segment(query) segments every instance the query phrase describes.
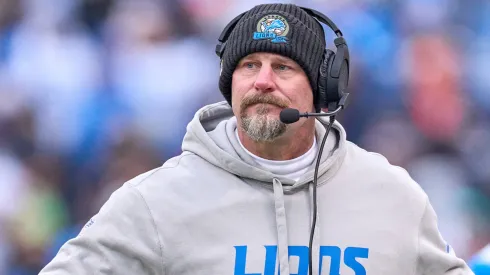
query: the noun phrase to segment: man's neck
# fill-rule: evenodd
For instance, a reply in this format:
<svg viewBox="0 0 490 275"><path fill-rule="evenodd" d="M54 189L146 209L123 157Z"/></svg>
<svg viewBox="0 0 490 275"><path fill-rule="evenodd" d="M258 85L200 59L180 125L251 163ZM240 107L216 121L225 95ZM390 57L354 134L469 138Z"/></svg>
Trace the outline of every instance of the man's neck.
<svg viewBox="0 0 490 275"><path fill-rule="evenodd" d="M302 129L293 134L286 134L283 136L272 142L257 142L249 138L247 134L238 127L238 135L243 146L251 153L262 158L272 160L288 160L296 158L304 154L312 147L314 140L314 131L312 130Z"/></svg>

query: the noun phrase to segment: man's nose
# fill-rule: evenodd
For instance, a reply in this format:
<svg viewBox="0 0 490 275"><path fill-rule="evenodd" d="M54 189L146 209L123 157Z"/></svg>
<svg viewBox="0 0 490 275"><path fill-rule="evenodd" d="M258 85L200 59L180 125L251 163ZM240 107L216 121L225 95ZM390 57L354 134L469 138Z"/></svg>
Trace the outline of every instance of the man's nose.
<svg viewBox="0 0 490 275"><path fill-rule="evenodd" d="M272 69L269 65L266 65L262 66L258 74L254 84L255 88L259 91L266 92L271 92L275 90L274 73Z"/></svg>

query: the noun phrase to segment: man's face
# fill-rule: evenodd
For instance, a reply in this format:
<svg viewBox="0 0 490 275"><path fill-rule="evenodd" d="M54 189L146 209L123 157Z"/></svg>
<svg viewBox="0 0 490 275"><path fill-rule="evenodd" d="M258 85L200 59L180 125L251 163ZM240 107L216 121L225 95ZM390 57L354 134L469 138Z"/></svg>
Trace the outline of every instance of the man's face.
<svg viewBox="0 0 490 275"><path fill-rule="evenodd" d="M255 53L247 56L242 59L237 66L233 74L232 83L232 100L233 112L237 118L238 124L247 134L253 141L272 141L284 134L286 130L286 125L281 122L279 118L280 112L285 108L293 108L297 109L301 112L309 112L314 110L313 103L313 97L308 78L303 70L296 62L289 58L280 55L269 53ZM298 127L302 124L298 122L288 127Z"/></svg>

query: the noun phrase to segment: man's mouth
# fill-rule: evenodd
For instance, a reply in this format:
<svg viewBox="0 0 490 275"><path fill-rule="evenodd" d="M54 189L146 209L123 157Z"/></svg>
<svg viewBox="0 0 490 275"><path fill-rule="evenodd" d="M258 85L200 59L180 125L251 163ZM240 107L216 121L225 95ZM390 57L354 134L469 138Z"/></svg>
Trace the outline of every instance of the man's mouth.
<svg viewBox="0 0 490 275"><path fill-rule="evenodd" d="M268 105L273 106L278 108L282 108L282 107L276 104L267 102L260 102L252 104L248 106L247 105L247 109L249 107L260 105Z"/></svg>

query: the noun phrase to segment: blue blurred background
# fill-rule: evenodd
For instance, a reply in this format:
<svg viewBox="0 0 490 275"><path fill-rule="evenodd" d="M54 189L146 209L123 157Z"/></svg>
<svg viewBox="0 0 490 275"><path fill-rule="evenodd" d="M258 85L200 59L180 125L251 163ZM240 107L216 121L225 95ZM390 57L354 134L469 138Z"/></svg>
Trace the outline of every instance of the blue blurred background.
<svg viewBox="0 0 490 275"><path fill-rule="evenodd" d="M223 100L218 88L219 61L214 52L217 37L226 23L242 11L260 3L278 1L226 0L0 0L0 274L25 275L36 274L55 255L61 244L78 233L81 227L100 207L112 192L130 178L160 165L167 159L179 153L186 126L196 110L205 104ZM490 0L312 0L306 1L285 1L318 9L333 19L345 34L351 50L352 70L350 86L351 100L349 107L339 118L347 130L348 139L367 149L384 154L392 163L406 168L429 195L439 217L440 230L459 255L467 260L490 240L490 18ZM326 35L331 49L333 34L327 30Z"/></svg>

